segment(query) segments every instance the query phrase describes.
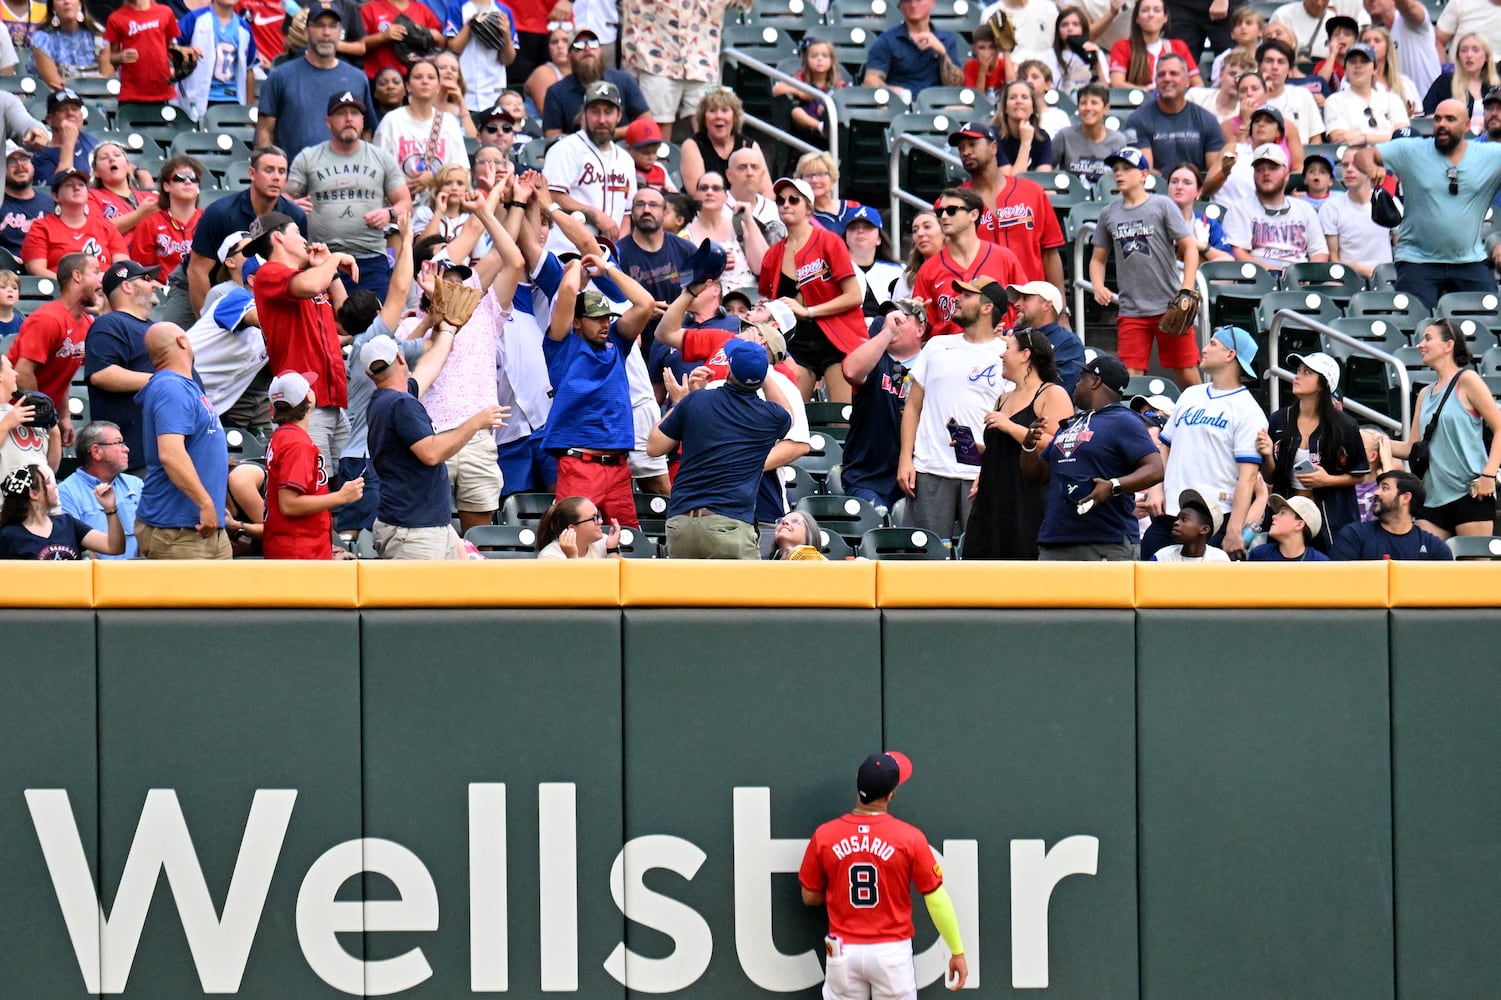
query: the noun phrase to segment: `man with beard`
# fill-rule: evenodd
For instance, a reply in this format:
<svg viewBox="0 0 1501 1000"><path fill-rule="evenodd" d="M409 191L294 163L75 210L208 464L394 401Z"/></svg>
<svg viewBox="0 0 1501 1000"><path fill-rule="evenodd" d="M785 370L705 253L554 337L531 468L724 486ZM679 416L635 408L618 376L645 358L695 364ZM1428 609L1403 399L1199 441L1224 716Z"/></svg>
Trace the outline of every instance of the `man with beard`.
<svg viewBox="0 0 1501 1000"><path fill-rule="evenodd" d="M179 269L169 276L169 306L183 309L187 322L178 325L190 326L203 310L206 295L213 284L214 269L222 259L221 246L230 235L246 231L258 216L274 211L290 217L305 233L307 225L305 212L282 194L287 175L288 161L286 154L276 146L262 146L252 152L249 165L250 188L215 201L205 208L193 236L191 253L186 264L186 276ZM179 286L186 283L187 294L183 295Z"/></svg>
<svg viewBox="0 0 1501 1000"><path fill-rule="evenodd" d="M33 185L35 173L33 157L30 151L12 141L6 141L5 185L4 198L0 202L0 246L19 261L23 241L35 220L51 212L56 207L50 196L36 191Z"/></svg>
<svg viewBox="0 0 1501 1000"><path fill-rule="evenodd" d="M68 406L68 388L84 357L86 337L93 318L91 312L98 304L102 273L97 258L87 253L68 253L59 260L57 266L58 298L37 308L23 322L17 337L7 354L15 370L18 389L41 391L51 399L57 412L62 447L72 446L74 436Z"/></svg>
<svg viewBox="0 0 1501 1000"><path fill-rule="evenodd" d="M1419 298L1431 310L1443 294L1452 291L1497 291L1497 282L1482 246L1481 234L1486 210L1501 188L1501 144L1469 142L1466 130L1469 116L1464 103L1450 98L1436 106L1432 141L1418 137L1396 139L1358 151L1357 163L1377 186L1384 179L1383 166L1402 177L1405 211L1398 232L1394 258L1397 275L1395 288Z"/></svg>
<svg viewBox="0 0 1501 1000"><path fill-rule="evenodd" d="M1003 246L981 239L977 232L978 221L985 209L981 195L972 188L945 189L935 207L946 244L920 268L913 285L913 298L926 303L928 311L928 336L933 337L961 332L961 322L956 313L960 299L959 282L977 282L982 275L994 279L1002 287L1026 284L1028 280L1015 255ZM1011 318L1009 306L1002 302L996 321L1001 326L1009 325Z"/></svg>
<svg viewBox="0 0 1501 1000"><path fill-rule="evenodd" d="M604 68L599 40L593 31L586 28L578 31L569 47L569 59L572 72L552 85L546 92L543 108L544 137L552 138L581 128L580 114L586 104L585 93L592 84L603 81L613 84L622 98L623 118L617 125L622 129L617 137L624 138L623 128L636 119L650 115L649 107L636 81L628 72Z"/></svg>
<svg viewBox="0 0 1501 1000"><path fill-rule="evenodd" d="M297 154L289 171L286 190L293 197L306 196L310 204L309 237L335 251L351 255L358 266L354 275L345 279L346 292L364 288L384 299L390 279L390 261L386 253L385 229L401 214L411 212L411 196L405 176L393 153L361 138L368 108L354 91L345 91L328 98L326 123L330 138Z"/></svg>
<svg viewBox="0 0 1501 1000"><path fill-rule="evenodd" d="M1323 262L1328 260L1327 246L1316 210L1304 199L1292 198L1285 193L1289 170L1286 151L1277 143L1265 143L1255 149L1252 160L1256 198L1238 201L1231 207L1226 219L1225 233L1237 260L1256 264L1278 273L1292 263Z"/></svg>
<svg viewBox="0 0 1501 1000"><path fill-rule="evenodd" d="M1452 561L1452 553L1443 540L1417 526L1412 511L1421 507L1425 499L1423 481L1409 472L1391 471L1379 475L1372 507L1375 521L1347 524L1335 539L1330 555L1332 561L1392 559L1409 560Z"/></svg>
<svg viewBox="0 0 1501 1000"><path fill-rule="evenodd" d="M317 107L325 107L331 97L351 91L366 109L374 106L366 74L337 58L337 47L344 30L337 8L327 2L314 2L306 8L308 15L306 31L308 44L302 58L291 59L272 70L260 92L255 144L259 147L278 146L293 160L305 148L323 141L329 133L326 118L317 114Z"/></svg>
<svg viewBox="0 0 1501 1000"><path fill-rule="evenodd" d="M1066 241L1048 196L1041 186L1026 177L1001 175L996 157L998 137L994 127L982 122L971 122L949 136L949 146L958 148L961 161L970 178L961 187L973 190L980 195L984 207L975 227L979 239L1004 247L1014 255L1024 276L1021 281L1048 280L1064 292L1064 272L1059 249Z"/></svg>
<svg viewBox="0 0 1501 1000"><path fill-rule="evenodd" d="M585 222L600 236L613 241L619 239L636 192L636 173L634 163L625 149L612 141L622 113L622 91L612 82L598 81L588 86L583 107L584 129L563 137L549 149L543 169L552 197L546 211L582 212ZM572 250L573 245L555 224L549 235L547 249L556 253Z"/></svg>
<svg viewBox="0 0 1501 1000"><path fill-rule="evenodd" d="M1483 96L1483 118L1484 128L1481 134L1475 138L1475 142L1486 143L1501 142L1501 87L1489 89ZM1501 209L1501 192L1492 202L1492 209ZM4 231L0 228L0 240L3 240Z"/></svg>
<svg viewBox="0 0 1501 1000"><path fill-rule="evenodd" d="M108 266L103 277L103 290L111 309L92 324L86 336L84 373L87 380L91 419L113 421L118 427L132 456L144 456L144 450L140 422L141 414L134 398L146 385L155 370L146 348L145 338L152 310L156 304L159 284L155 279L155 270L131 259Z"/></svg>
<svg viewBox="0 0 1501 1000"><path fill-rule="evenodd" d="M34 165L37 175L47 180L64 169L76 169L88 174L90 169L92 153L99 143L97 138L84 130L84 106L82 98L70 89L64 88L47 95L45 123L51 134L45 145L36 151Z"/></svg>
<svg viewBox="0 0 1501 1000"><path fill-rule="evenodd" d="M695 249L692 243L663 229L662 220L665 209L665 195L657 188L645 188L637 191L630 208L631 232L617 243L617 257L622 269L645 288L663 309L677 298L681 290L680 271ZM641 334L641 349L650 357L659 318L652 318ZM653 384L661 385L661 371L652 371Z"/></svg>

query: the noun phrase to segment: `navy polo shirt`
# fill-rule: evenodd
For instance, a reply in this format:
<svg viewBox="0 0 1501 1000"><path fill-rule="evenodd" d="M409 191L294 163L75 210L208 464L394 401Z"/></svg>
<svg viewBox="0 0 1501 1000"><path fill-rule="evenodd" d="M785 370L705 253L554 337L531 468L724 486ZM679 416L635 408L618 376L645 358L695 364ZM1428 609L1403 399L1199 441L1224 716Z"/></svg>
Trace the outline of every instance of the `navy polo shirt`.
<svg viewBox="0 0 1501 1000"><path fill-rule="evenodd" d="M682 458L669 503L669 518L700 508L750 524L755 523L757 491L765 461L772 448L791 428L791 415L784 409L728 382L719 388L692 391L663 419L659 429L682 444Z"/></svg>
<svg viewBox="0 0 1501 1000"><path fill-rule="evenodd" d="M217 200L205 208L193 235L192 252L216 261L219 248L226 237L233 233L247 230L257 215L251 203L250 190L243 190L233 195ZM279 196L274 211L281 212L293 220L304 235L307 231L307 220L304 211L284 196Z"/></svg>
<svg viewBox="0 0 1501 1000"><path fill-rule="evenodd" d="M584 88L575 75L569 75L557 81L547 90L543 107L543 131L559 130L566 134L577 130L577 121L584 107ZM603 78L619 87L624 105L621 121L623 125L649 113L650 109L634 77L621 70L606 69Z"/></svg>
<svg viewBox="0 0 1501 1000"><path fill-rule="evenodd" d="M115 392L105 390L93 384L92 376L105 368L116 366L135 372L150 375L156 371L145 348L145 334L151 322L122 311L112 311L100 317L90 328L86 337L84 371L87 380L91 420L108 420L118 425L129 451L131 468L145 463L140 408L133 392Z"/></svg>
<svg viewBox="0 0 1501 1000"><path fill-rule="evenodd" d="M412 450L412 445L436 433L430 417L416 395L419 388L415 379L409 379L406 393L390 388L378 388L372 397L367 413L369 454L381 483L377 518L385 524L405 528L438 527L450 524L450 487L445 463L430 466L423 463Z"/></svg>
<svg viewBox="0 0 1501 1000"><path fill-rule="evenodd" d="M1434 535L1414 525L1407 533L1399 535L1386 531L1379 522L1354 522L1345 526L1335 539L1330 555L1332 561L1374 560L1378 559L1452 561L1452 553L1445 542Z"/></svg>
<svg viewBox="0 0 1501 1000"><path fill-rule="evenodd" d="M937 53L921 49L913 42L904 23L882 32L871 46L865 69L883 72L886 84L904 88L914 92L941 84L941 61ZM933 30L952 62L961 68L964 63L958 36L949 31Z"/></svg>

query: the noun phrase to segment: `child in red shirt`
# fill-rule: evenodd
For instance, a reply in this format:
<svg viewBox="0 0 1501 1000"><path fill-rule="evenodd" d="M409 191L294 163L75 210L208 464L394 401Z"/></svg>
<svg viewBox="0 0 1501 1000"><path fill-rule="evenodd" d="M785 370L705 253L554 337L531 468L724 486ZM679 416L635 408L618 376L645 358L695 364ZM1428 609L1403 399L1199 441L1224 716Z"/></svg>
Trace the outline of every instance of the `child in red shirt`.
<svg viewBox="0 0 1501 1000"><path fill-rule="evenodd" d="M151 0L128 0L125 4L111 14L105 24L105 40L110 43L109 57L118 74L121 86L119 100L122 104L137 103L162 104L177 98L177 89L169 80L173 72L168 47L202 56L197 50L175 44L180 30L172 9Z"/></svg>
<svg viewBox="0 0 1501 1000"><path fill-rule="evenodd" d="M263 532L264 558L272 559L332 560L332 509L361 499L365 483L362 477L347 481L337 493L328 493L328 474L323 458L306 430L317 401L310 385L317 377L286 371L274 378L269 390L273 421L279 425L268 446L266 478L266 516Z"/></svg>
<svg viewBox="0 0 1501 1000"><path fill-rule="evenodd" d="M963 69L963 86L985 91L993 100L1013 74L1011 54L1000 52L992 28L987 24L980 24L973 32L971 49L974 56L966 62Z"/></svg>

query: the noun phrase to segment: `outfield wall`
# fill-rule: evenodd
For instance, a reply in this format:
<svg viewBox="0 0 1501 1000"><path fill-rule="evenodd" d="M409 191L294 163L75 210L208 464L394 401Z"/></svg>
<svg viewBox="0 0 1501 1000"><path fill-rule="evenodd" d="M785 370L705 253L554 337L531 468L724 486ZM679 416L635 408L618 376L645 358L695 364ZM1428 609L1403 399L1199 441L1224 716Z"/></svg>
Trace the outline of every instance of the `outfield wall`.
<svg viewBox="0 0 1501 1000"><path fill-rule="evenodd" d="M19 998L236 996L250 998L671 995L716 1000L818 993L821 914L801 907L794 872L812 827L850 805L858 760L882 746L910 752L917 770L894 808L930 835L963 923L976 997L1425 1000L1490 996L1501 979L1500 922L1501 609L1501 570L1488 565L1177 566L866 563L738 566L629 561L603 564L9 565L0 610L0 734L0 995ZM936 981L944 949L918 906L919 979Z"/></svg>

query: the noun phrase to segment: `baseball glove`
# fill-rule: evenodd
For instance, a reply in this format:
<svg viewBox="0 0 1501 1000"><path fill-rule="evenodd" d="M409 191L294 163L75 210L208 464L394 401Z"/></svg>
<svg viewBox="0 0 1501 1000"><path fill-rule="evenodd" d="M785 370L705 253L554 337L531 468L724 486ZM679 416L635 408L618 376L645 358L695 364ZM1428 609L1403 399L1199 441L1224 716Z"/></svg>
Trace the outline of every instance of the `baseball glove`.
<svg viewBox="0 0 1501 1000"><path fill-rule="evenodd" d="M406 66L411 66L433 51L437 47L429 30L421 26L406 14L399 14L395 20L396 24L402 25L406 30L404 37L391 43L393 50L398 59Z"/></svg>
<svg viewBox="0 0 1501 1000"><path fill-rule="evenodd" d="M1004 10L997 10L987 22L995 37L998 50L1007 54L1016 48L1016 30L1015 25Z"/></svg>
<svg viewBox="0 0 1501 1000"><path fill-rule="evenodd" d="M472 316L484 294L482 290L452 281L441 279L435 283L432 297L432 311L436 321L446 321L457 329L463 327Z"/></svg>
<svg viewBox="0 0 1501 1000"><path fill-rule="evenodd" d="M298 50L305 49L307 45L306 30L308 15L308 10L305 6L288 22L286 37L286 46L288 50Z"/></svg>
<svg viewBox="0 0 1501 1000"><path fill-rule="evenodd" d="M191 75L196 69L199 63L198 57L189 49L185 47L170 47L167 52L170 58L171 72L169 78L170 83L179 83Z"/></svg>
<svg viewBox="0 0 1501 1000"><path fill-rule="evenodd" d="M475 16L470 23L471 34L485 46L497 52L503 51L510 26L504 24L502 15L496 11L489 11Z"/></svg>
<svg viewBox="0 0 1501 1000"><path fill-rule="evenodd" d="M1159 324L1159 329L1164 333L1171 335L1184 335L1192 331L1202 299L1196 290L1180 289L1172 298Z"/></svg>

